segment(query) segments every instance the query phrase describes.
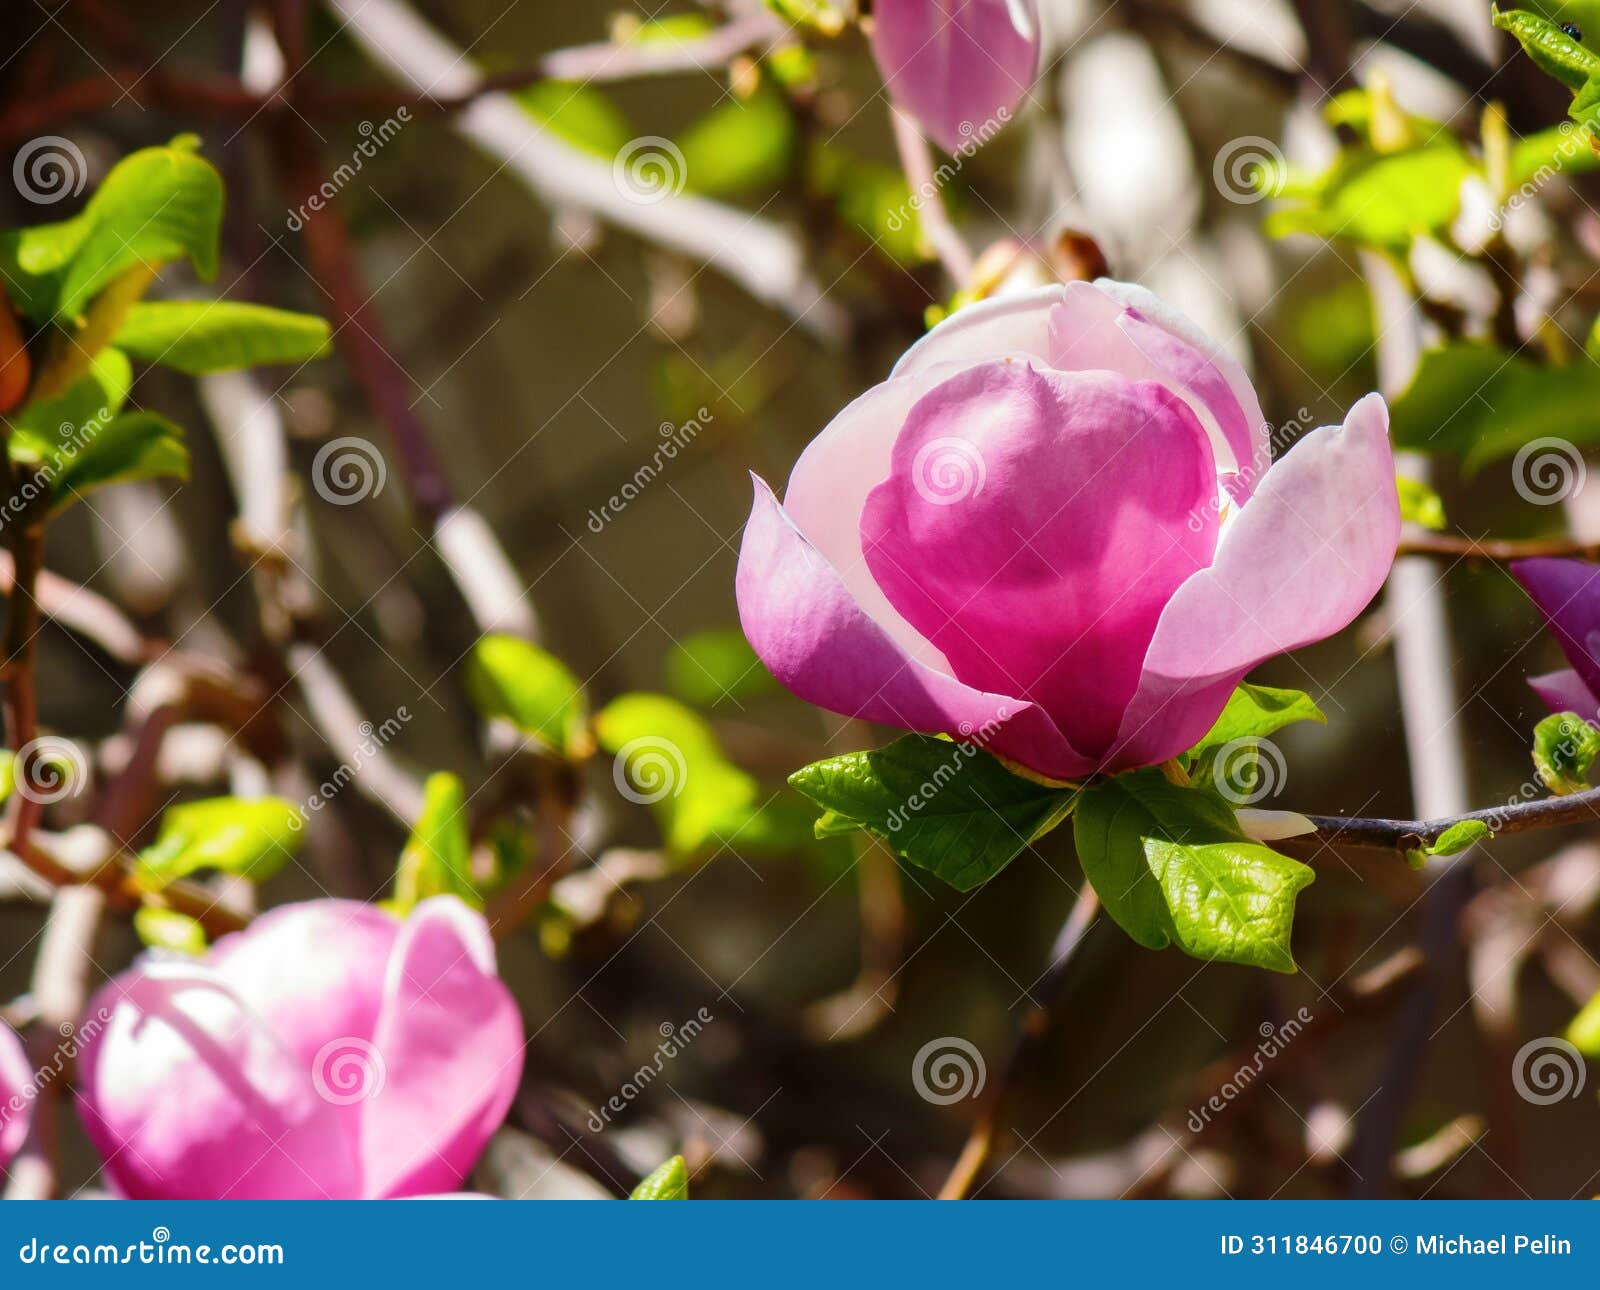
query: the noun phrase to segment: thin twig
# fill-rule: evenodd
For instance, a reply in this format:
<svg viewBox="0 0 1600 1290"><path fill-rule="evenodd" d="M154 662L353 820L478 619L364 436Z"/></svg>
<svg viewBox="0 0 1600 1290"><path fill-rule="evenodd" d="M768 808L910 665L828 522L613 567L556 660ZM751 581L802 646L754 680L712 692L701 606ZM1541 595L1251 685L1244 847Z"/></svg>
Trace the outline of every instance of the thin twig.
<svg viewBox="0 0 1600 1290"><path fill-rule="evenodd" d="M1585 541L1569 538L1529 539L1476 539L1451 535L1411 534L1402 538L1397 552L1401 556L1428 556L1451 559L1460 558L1505 563L1522 559L1542 557L1561 557L1600 561L1600 542Z"/></svg>

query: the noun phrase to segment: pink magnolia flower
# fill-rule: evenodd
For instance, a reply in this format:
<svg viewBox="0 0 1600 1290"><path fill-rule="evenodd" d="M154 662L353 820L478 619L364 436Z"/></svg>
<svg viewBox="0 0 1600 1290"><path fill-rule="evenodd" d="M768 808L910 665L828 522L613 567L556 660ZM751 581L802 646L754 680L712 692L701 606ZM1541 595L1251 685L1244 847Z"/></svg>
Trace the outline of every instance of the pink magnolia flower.
<svg viewBox="0 0 1600 1290"><path fill-rule="evenodd" d="M18 1036L4 1023L0 1021L0 1171L4 1170L20 1149L27 1135L33 1106L34 1074Z"/></svg>
<svg viewBox="0 0 1600 1290"><path fill-rule="evenodd" d="M966 307L913 346L886 381L848 405L798 459L782 506L760 478L740 557L736 587L744 632L770 671L794 693L822 708L886 724L975 741L1046 776L1062 779L1159 763L1188 749L1212 726L1237 683L1262 660L1328 636L1350 623L1384 583L1400 529L1385 403L1374 394L1357 403L1342 426L1318 428L1272 464L1267 427L1245 372L1143 288L1104 281L1057 286Z"/></svg>
<svg viewBox="0 0 1600 1290"><path fill-rule="evenodd" d="M1572 711L1589 720L1600 720L1600 566L1576 559L1534 558L1513 562L1509 568L1543 614L1571 668L1528 678L1528 683L1553 712Z"/></svg>
<svg viewBox="0 0 1600 1290"><path fill-rule="evenodd" d="M493 947L484 919L451 896L424 901L404 920L359 902L327 900L284 906L220 941L200 960L147 959L107 984L90 1004L90 1014L109 1018L80 1055L79 1086L82 1117L114 1187L128 1198L385 1198L451 1190L457 1187L506 1113L522 1073L523 1032L517 1007L496 973Z"/></svg>
<svg viewBox="0 0 1600 1290"><path fill-rule="evenodd" d="M975 135L986 136L1008 120L1010 112L1035 81L1039 58L1039 24L1036 0L874 0L873 52L893 101L919 120L925 131L945 150L955 153Z"/></svg>

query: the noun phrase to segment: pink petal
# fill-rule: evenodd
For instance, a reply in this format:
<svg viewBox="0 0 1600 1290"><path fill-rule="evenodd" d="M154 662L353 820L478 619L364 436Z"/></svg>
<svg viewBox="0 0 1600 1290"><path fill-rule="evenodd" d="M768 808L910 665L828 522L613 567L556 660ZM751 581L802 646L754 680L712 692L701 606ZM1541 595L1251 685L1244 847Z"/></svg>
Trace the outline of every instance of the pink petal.
<svg viewBox="0 0 1600 1290"><path fill-rule="evenodd" d="M349 1139L336 1122L332 1108L317 1096L302 1064L227 983L203 964L157 962L126 972L96 993L78 1033L85 1039L78 1058L78 1099L87 1134L103 1158L108 1179L120 1193L131 1198L174 1199L355 1198L360 1184Z"/></svg>
<svg viewBox="0 0 1600 1290"><path fill-rule="evenodd" d="M941 364L967 365L1013 353L1047 360L1050 353L1050 311L1064 300L1064 288L1057 284L968 304L930 330L904 353L891 373L891 380L922 374Z"/></svg>
<svg viewBox="0 0 1600 1290"><path fill-rule="evenodd" d="M1042 709L1019 698L976 690L914 660L855 601L838 573L796 527L763 480L754 476L755 500L741 546L736 583L739 612L745 635L770 672L799 698L831 711L916 731L971 737L1049 777L1067 779L1093 769L1093 761L1074 750Z"/></svg>
<svg viewBox="0 0 1600 1290"><path fill-rule="evenodd" d="M1110 749L1140 676L1140 664L1168 597L1211 559L1217 532L1215 465L1207 437L1185 402L1155 382L1134 383L1110 372L1041 372L1022 360L982 364L944 382L914 405L894 446L891 474L870 495L860 523L868 564L892 604L947 657L956 677L974 688L1028 698L1044 708L1075 747L1090 754Z"/></svg>
<svg viewBox="0 0 1600 1290"><path fill-rule="evenodd" d="M1513 562L1509 568L1542 613L1568 661L1590 691L1600 693L1600 566L1582 560L1558 558L1532 558Z"/></svg>
<svg viewBox="0 0 1600 1290"><path fill-rule="evenodd" d="M992 132L1002 126L1036 77L1039 55L1038 14L1033 0L879 0L874 6L873 51L892 99L914 115L934 141L950 153L984 142Z"/></svg>
<svg viewBox="0 0 1600 1290"><path fill-rule="evenodd" d="M1561 671L1527 677L1528 684L1553 713L1573 712L1591 722L1600 720L1600 699L1591 691L1577 672L1572 670Z"/></svg>
<svg viewBox="0 0 1600 1290"><path fill-rule="evenodd" d="M34 1073L18 1036L4 1023L0 1021L0 1170L4 1169L22 1146L28 1132L33 1103Z"/></svg>
<svg viewBox="0 0 1600 1290"><path fill-rule="evenodd" d="M1239 475L1229 488L1239 501L1248 497L1271 464L1269 439L1257 398L1245 379L1243 403L1220 365L1225 360L1190 322L1159 304L1164 319L1181 324L1181 331L1121 302L1110 288L1127 289L1104 280L1098 284L1072 283L1064 287L1062 301L1050 314L1050 365L1064 370L1107 369L1131 378L1159 380L1185 397L1209 433L1221 472Z"/></svg>
<svg viewBox="0 0 1600 1290"><path fill-rule="evenodd" d="M383 1004L372 1046L386 1073L386 1080L362 1106L361 1159L366 1197L381 1198L450 1190L460 1183L506 1115L521 1078L524 1042L522 1022L514 1000L496 973L494 948L484 919L453 897L437 897L421 903L404 922L388 965Z"/></svg>
<svg viewBox="0 0 1600 1290"><path fill-rule="evenodd" d="M1138 693L1124 717L1115 764L1123 767L1158 763L1185 750L1210 728L1237 682L1261 660L1330 636L1350 623L1379 591L1393 562L1400 526L1385 403L1375 393L1357 403L1341 427L1324 427L1309 434L1269 471L1261 486L1224 533L1213 564L1180 587L1167 606L1152 639Z"/></svg>

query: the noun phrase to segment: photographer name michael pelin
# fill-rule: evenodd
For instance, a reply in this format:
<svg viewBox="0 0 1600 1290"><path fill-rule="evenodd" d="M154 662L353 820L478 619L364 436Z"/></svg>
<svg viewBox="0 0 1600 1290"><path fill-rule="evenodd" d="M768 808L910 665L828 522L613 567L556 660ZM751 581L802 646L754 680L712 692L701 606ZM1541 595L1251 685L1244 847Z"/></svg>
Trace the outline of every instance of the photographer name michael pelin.
<svg viewBox="0 0 1600 1290"><path fill-rule="evenodd" d="M1415 1253L1422 1255L1571 1255L1572 1241L1551 1234L1536 1236L1523 1235L1488 1237L1471 1237L1464 1235L1429 1234L1416 1236L1414 1244Z"/></svg>

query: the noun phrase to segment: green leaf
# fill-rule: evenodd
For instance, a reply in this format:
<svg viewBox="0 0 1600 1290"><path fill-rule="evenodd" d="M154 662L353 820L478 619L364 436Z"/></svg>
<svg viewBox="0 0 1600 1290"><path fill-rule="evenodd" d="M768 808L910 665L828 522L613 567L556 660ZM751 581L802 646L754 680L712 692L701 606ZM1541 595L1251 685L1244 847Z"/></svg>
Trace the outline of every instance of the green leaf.
<svg viewBox="0 0 1600 1290"><path fill-rule="evenodd" d="M1236 688L1214 726L1186 755L1190 760L1197 759L1206 752L1241 739L1265 737L1288 725L1303 721L1311 721L1326 725L1327 719L1310 696L1302 691L1246 684Z"/></svg>
<svg viewBox="0 0 1600 1290"><path fill-rule="evenodd" d="M102 288L127 270L142 264L153 268L187 258L201 279L212 279L217 269L217 245L224 198L220 175L197 153L197 141L186 135L168 145L134 152L113 168L79 214L63 222L0 234L0 266L16 304L33 318L75 319Z"/></svg>
<svg viewBox="0 0 1600 1290"><path fill-rule="evenodd" d="M224 797L192 802L170 808L164 816L155 842L140 853L136 874L149 889L157 889L199 870L217 870L261 882L278 872L299 848L305 818L293 804L278 798L243 799Z"/></svg>
<svg viewBox="0 0 1600 1290"><path fill-rule="evenodd" d="M585 152L611 161L637 134L621 110L600 90L582 83L552 80L538 82L516 92L514 96L528 114L553 134Z"/></svg>
<svg viewBox="0 0 1600 1290"><path fill-rule="evenodd" d="M677 642L667 656L664 667L668 689L687 702L706 707L738 700L775 689L777 684L761 663L739 628L707 630L690 634Z"/></svg>
<svg viewBox="0 0 1600 1290"><path fill-rule="evenodd" d="M192 917L175 910L151 905L143 905L134 913L133 926L142 943L152 948L198 956L203 954L207 947L207 938L202 924Z"/></svg>
<svg viewBox="0 0 1600 1290"><path fill-rule="evenodd" d="M117 349L102 349L91 363L89 371L58 398L31 402L10 416L11 432L8 447L11 460L33 466L48 465L53 476L58 474L122 408L131 387L133 374L128 358Z"/></svg>
<svg viewBox="0 0 1600 1290"><path fill-rule="evenodd" d="M1425 353L1411 385L1392 403L1392 433L1396 446L1420 451L1457 453L1469 473L1538 439L1560 439L1581 447L1600 442L1600 418L1594 415L1600 400L1600 364L1585 356L1562 366L1545 366L1490 346L1467 342L1455 342Z"/></svg>
<svg viewBox="0 0 1600 1290"><path fill-rule="evenodd" d="M1548 789L1555 795L1567 795L1589 788L1588 776L1600 751L1600 731L1574 712L1566 712L1545 717L1535 728L1532 755L1537 774Z"/></svg>
<svg viewBox="0 0 1600 1290"><path fill-rule="evenodd" d="M134 304L113 343L135 358L167 366L192 375L270 364L300 363L324 355L329 349L330 328L325 319L253 304L224 301L176 301Z"/></svg>
<svg viewBox="0 0 1600 1290"><path fill-rule="evenodd" d="M181 429L163 417L146 411L120 414L82 443L81 448L74 452L69 445L59 447L56 456L60 464L50 481L53 511L61 509L86 492L112 483L169 477L186 480L189 474L190 460Z"/></svg>
<svg viewBox="0 0 1600 1290"><path fill-rule="evenodd" d="M1407 857L1411 867L1421 869L1430 858L1452 856L1463 852L1478 842L1492 836L1492 831L1486 823L1474 820L1464 820L1450 827L1431 845L1409 851Z"/></svg>
<svg viewBox="0 0 1600 1290"><path fill-rule="evenodd" d="M1291 933L1296 896L1315 878L1312 869L1244 838L1230 809L1218 798L1202 789L1173 785L1157 770L1143 770L1094 783L1084 790L1076 812L1074 831L1080 862L1110 916L1139 944L1156 950L1174 943L1193 957L1292 972Z"/></svg>
<svg viewBox="0 0 1600 1290"><path fill-rule="evenodd" d="M1386 155L1364 144L1348 148L1327 172L1306 184L1278 184L1275 193L1291 203L1271 213L1264 222L1268 234L1275 237L1301 233L1404 253L1417 235L1443 233L1459 214L1461 183L1476 170L1475 164L1452 137L1444 134L1415 149Z"/></svg>
<svg viewBox="0 0 1600 1290"><path fill-rule="evenodd" d="M816 828L818 838L860 828L885 842L896 854L963 891L977 887L997 874L1032 842L1060 824L1073 809L1075 790L1046 786L1014 774L980 747L918 734L904 737L883 749L842 755L809 765L792 774L788 782L826 811Z"/></svg>
<svg viewBox="0 0 1600 1290"><path fill-rule="evenodd" d="M737 850L788 851L806 841L808 822L792 798L766 795L755 778L726 759L709 725L688 707L664 695L634 693L621 696L596 715L595 726L601 746L615 757L613 779L619 791L631 801L651 807L659 822L668 851L680 859L701 855L722 843Z"/></svg>
<svg viewBox="0 0 1600 1290"><path fill-rule="evenodd" d="M471 867L471 846L465 789L460 779L451 773L440 772L430 775L425 783L422 809L402 852L396 875L394 906L402 915L430 896L445 894L455 895L474 908L482 908L482 899L473 881Z"/></svg>
<svg viewBox="0 0 1600 1290"><path fill-rule="evenodd" d="M1600 57L1562 29L1560 25L1526 10L1517 9L1504 12L1494 12L1493 25L1512 34L1540 68L1574 91L1581 90L1591 78L1600 73Z"/></svg>
<svg viewBox="0 0 1600 1290"><path fill-rule="evenodd" d="M1590 141L1592 136L1572 122L1564 122L1559 126L1536 132L1517 140L1512 147L1508 181L1514 189L1528 184L1536 188L1556 173L1581 174L1600 169L1600 159Z"/></svg>
<svg viewBox="0 0 1600 1290"><path fill-rule="evenodd" d="M683 1156L674 1156L641 1181L630 1195L629 1200L689 1200L688 1173Z"/></svg>
<svg viewBox="0 0 1600 1290"><path fill-rule="evenodd" d="M677 140L684 158L687 186L696 191L717 197L769 188L783 180L791 168L795 146L795 125L784 94L765 82L749 98L721 103L693 124Z"/></svg>
<svg viewBox="0 0 1600 1290"><path fill-rule="evenodd" d="M1400 504L1401 519L1433 531L1442 531L1447 523L1443 503L1438 493L1428 485L1409 477L1396 475L1396 483Z"/></svg>
<svg viewBox="0 0 1600 1290"><path fill-rule="evenodd" d="M574 757L585 756L593 749L587 729L587 704L582 685L566 665L552 655L522 639L510 635L494 634L483 637L474 647L466 664L465 687L470 701L484 717L503 719L550 750Z"/></svg>
<svg viewBox="0 0 1600 1290"><path fill-rule="evenodd" d="M935 255L924 234L909 186L901 169L852 155L839 148L822 145L812 149L808 171L810 185L818 195L832 200L841 219L871 241L875 248L895 263L909 268L928 262Z"/></svg>
<svg viewBox="0 0 1600 1290"><path fill-rule="evenodd" d="M1600 993L1596 993L1582 1008L1567 1026L1565 1036L1569 1042L1588 1058L1600 1058Z"/></svg>

